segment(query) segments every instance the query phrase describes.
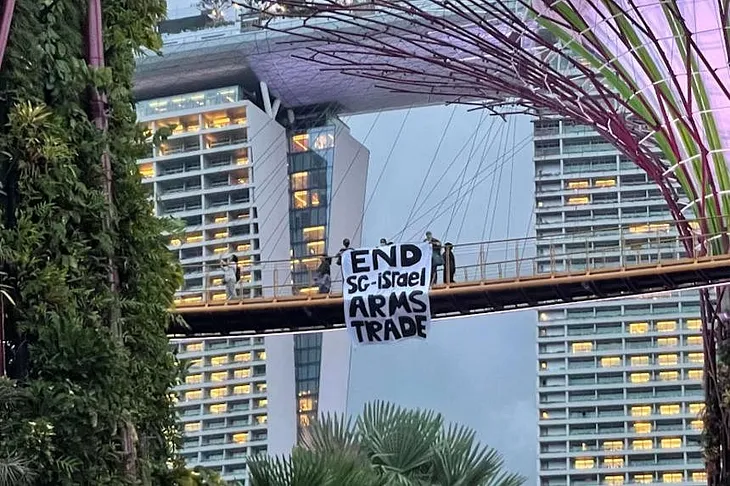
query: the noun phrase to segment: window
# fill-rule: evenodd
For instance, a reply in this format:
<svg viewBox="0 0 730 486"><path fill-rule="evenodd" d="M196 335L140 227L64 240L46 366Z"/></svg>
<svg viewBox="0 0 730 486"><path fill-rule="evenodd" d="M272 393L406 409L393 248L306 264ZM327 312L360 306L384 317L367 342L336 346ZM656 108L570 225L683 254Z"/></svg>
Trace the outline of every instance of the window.
<svg viewBox="0 0 730 486"><path fill-rule="evenodd" d="M222 397L227 396L227 388L223 387L221 388L216 388L210 389L210 397L213 398L218 398Z"/></svg>
<svg viewBox="0 0 730 486"><path fill-rule="evenodd" d="M649 381L650 379L650 374L648 373L631 373L630 375L630 379L631 383L645 383Z"/></svg>
<svg viewBox="0 0 730 486"><path fill-rule="evenodd" d="M255 354L255 360L259 361L262 360L266 360L266 351L257 351Z"/></svg>
<svg viewBox="0 0 730 486"><path fill-rule="evenodd" d="M692 403L690 404L689 405L689 411L694 414L697 414L703 412L705 408L705 404L703 403Z"/></svg>
<svg viewBox="0 0 730 486"><path fill-rule="evenodd" d="M257 383L256 386L256 393L265 393L267 389L267 384L265 383Z"/></svg>
<svg viewBox="0 0 730 486"><path fill-rule="evenodd" d="M608 457L604 459L603 466L607 468L619 468L623 467L624 463L624 459L620 457Z"/></svg>
<svg viewBox="0 0 730 486"><path fill-rule="evenodd" d="M666 473L662 474L662 482L667 483L677 483L682 482L683 478L683 474L678 472L674 473Z"/></svg>
<svg viewBox="0 0 730 486"><path fill-rule="evenodd" d="M238 395L245 394L249 394L251 391L251 386L250 384L247 384L243 385L238 385L233 387L233 394Z"/></svg>
<svg viewBox="0 0 730 486"><path fill-rule="evenodd" d="M681 438L662 438L661 441L661 448L666 449L676 448L680 448L682 444L682 442Z"/></svg>
<svg viewBox="0 0 730 486"><path fill-rule="evenodd" d="M198 352L203 350L203 345L202 341L197 343L193 343L186 345L185 351L188 352Z"/></svg>
<svg viewBox="0 0 730 486"><path fill-rule="evenodd" d="M571 189L581 189L588 188L589 186L589 182L585 180L582 180L578 181L569 181L568 184L568 188Z"/></svg>
<svg viewBox="0 0 730 486"><path fill-rule="evenodd" d="M226 356L214 356L216 357L212 357L210 361L212 366L219 366L228 363L228 357Z"/></svg>
<svg viewBox="0 0 730 486"><path fill-rule="evenodd" d="M663 415L675 415L680 413L680 405L676 404L669 404L667 405L661 405L660 408L660 414Z"/></svg>
<svg viewBox="0 0 730 486"><path fill-rule="evenodd" d="M577 197L572 197L568 198L567 204L570 205L581 205L588 204L589 202L589 198L585 196L579 196L581 197L575 196Z"/></svg>
<svg viewBox="0 0 730 486"><path fill-rule="evenodd" d="M193 400L198 400L202 399L202 391L200 390L193 390L195 391L190 391L186 392L184 396L186 401Z"/></svg>
<svg viewBox="0 0 730 486"><path fill-rule="evenodd" d="M267 420L267 415L256 415L255 418L256 423L260 425L266 424L268 419Z"/></svg>
<svg viewBox="0 0 730 486"><path fill-rule="evenodd" d="M188 384L194 384L201 383L202 381L202 375L200 374L197 374L193 375L189 375L185 377L185 383Z"/></svg>
<svg viewBox="0 0 730 486"><path fill-rule="evenodd" d="M704 361L704 357L703 353L698 353L694 352L696 353L688 353L687 356L688 361L692 363L703 363Z"/></svg>
<svg viewBox="0 0 730 486"><path fill-rule="evenodd" d="M632 356L631 359L631 365L634 366L644 366L649 365L649 356Z"/></svg>
<svg viewBox="0 0 730 486"><path fill-rule="evenodd" d="M579 458L575 460L574 465L575 469L590 469L594 468L594 466L595 462L593 458Z"/></svg>
<svg viewBox="0 0 730 486"><path fill-rule="evenodd" d="M686 325L687 329L692 330L700 330L701 328L701 320L699 319L689 319L686 321Z"/></svg>
<svg viewBox="0 0 730 486"><path fill-rule="evenodd" d="M619 357L605 357L601 358L601 366L604 367L612 367L621 366L621 358Z"/></svg>
<svg viewBox="0 0 730 486"><path fill-rule="evenodd" d="M676 337L668 337L666 338L658 338L657 341L657 346L662 347L673 347L678 345L678 338Z"/></svg>
<svg viewBox="0 0 730 486"><path fill-rule="evenodd" d="M607 441L603 442L603 449L607 451L611 451L622 450L623 448L623 441L618 440L620 441Z"/></svg>
<svg viewBox="0 0 730 486"><path fill-rule="evenodd" d="M702 471L696 471L692 472L692 481L695 482L703 482L703 483L707 482L707 476L706 472Z"/></svg>
<svg viewBox="0 0 730 486"><path fill-rule="evenodd" d="M704 424L703 420L699 419L695 419L697 420L691 420L690 425L693 430L697 430L700 431L704 429Z"/></svg>
<svg viewBox="0 0 730 486"><path fill-rule="evenodd" d="M593 342L577 342L572 344L572 352L575 353L579 353L588 352L592 351L593 346Z"/></svg>
<svg viewBox="0 0 730 486"><path fill-rule="evenodd" d="M614 179L596 179L594 182L594 186L600 188L612 187L616 186L616 180Z"/></svg>
<svg viewBox="0 0 730 486"><path fill-rule="evenodd" d="M686 339L687 344L690 345L702 345L703 341L701 336L688 336Z"/></svg>
<svg viewBox="0 0 730 486"><path fill-rule="evenodd" d="M651 474L635 474L633 478L635 483L644 484L649 484L653 482L653 475Z"/></svg>
<svg viewBox="0 0 730 486"><path fill-rule="evenodd" d="M210 413L214 414L225 413L227 410L227 404L225 403L221 403L219 404L214 404L210 405Z"/></svg>
<svg viewBox="0 0 730 486"><path fill-rule="evenodd" d="M688 370L687 375L688 379L695 380L701 380L703 377L703 370L699 369L695 369L693 370Z"/></svg>
<svg viewBox="0 0 730 486"><path fill-rule="evenodd" d="M664 366L669 365L676 365L678 362L678 355L674 354L664 354L658 356L658 362L659 364Z"/></svg>
<svg viewBox="0 0 730 486"><path fill-rule="evenodd" d="M246 432L244 433L239 433L232 435L232 439L234 443L244 443L248 442L248 435L250 435Z"/></svg>
<svg viewBox="0 0 730 486"><path fill-rule="evenodd" d="M653 445L652 440L650 439L643 439L639 440L636 440L632 441L632 448L635 450L647 450L652 449Z"/></svg>
<svg viewBox="0 0 730 486"><path fill-rule="evenodd" d="M211 381L216 382L218 382L226 380L228 376L228 372L226 371L222 371L224 372L219 372L211 373L210 378L211 376Z"/></svg>
<svg viewBox="0 0 730 486"><path fill-rule="evenodd" d="M646 433L651 433L652 427L651 423L645 422L637 422L633 425L635 433L643 434Z"/></svg>
<svg viewBox="0 0 730 486"><path fill-rule="evenodd" d="M309 150L309 136L306 132L302 134L292 135L291 142L292 152L305 152Z"/></svg>
<svg viewBox="0 0 730 486"><path fill-rule="evenodd" d="M544 361L543 360L540 364L540 369L544 370L547 369L547 363Z"/></svg>
<svg viewBox="0 0 730 486"><path fill-rule="evenodd" d="M309 192L305 190L297 191L293 192L293 205L295 209L301 209L309 207Z"/></svg>
<svg viewBox="0 0 730 486"><path fill-rule="evenodd" d="M185 423L184 428L185 432L195 432L200 430L201 426L200 422L193 422L189 423Z"/></svg>
<svg viewBox="0 0 730 486"><path fill-rule="evenodd" d="M201 367L202 365L202 359L196 359L194 360L190 360L189 363L189 367L193 368L196 367Z"/></svg>
<svg viewBox="0 0 730 486"><path fill-rule="evenodd" d="M631 407L631 416L647 416L651 415L651 410L652 412L651 406L635 406Z"/></svg>
<svg viewBox="0 0 730 486"><path fill-rule="evenodd" d="M608 475L603 478L606 485L619 486L624 484L624 477L621 475Z"/></svg>
<svg viewBox="0 0 730 486"><path fill-rule="evenodd" d="M665 371L659 373L659 379L662 381L674 381L678 380L679 374L677 371Z"/></svg>
<svg viewBox="0 0 730 486"><path fill-rule="evenodd" d="M662 332L666 332L675 331L677 327L677 325L676 321L658 321L656 324L656 330Z"/></svg>
<svg viewBox="0 0 730 486"><path fill-rule="evenodd" d="M243 353L239 353L234 355L234 361L237 362L247 362L251 360L251 352L247 352Z"/></svg>
<svg viewBox="0 0 730 486"><path fill-rule="evenodd" d="M251 376L251 370L250 368L246 368L244 369L234 370L234 378L236 379L240 379L247 378Z"/></svg>
<svg viewBox="0 0 730 486"><path fill-rule="evenodd" d="M639 322L635 323L631 323L629 326L629 330L630 334L643 334L647 332L648 332L649 326L647 322Z"/></svg>

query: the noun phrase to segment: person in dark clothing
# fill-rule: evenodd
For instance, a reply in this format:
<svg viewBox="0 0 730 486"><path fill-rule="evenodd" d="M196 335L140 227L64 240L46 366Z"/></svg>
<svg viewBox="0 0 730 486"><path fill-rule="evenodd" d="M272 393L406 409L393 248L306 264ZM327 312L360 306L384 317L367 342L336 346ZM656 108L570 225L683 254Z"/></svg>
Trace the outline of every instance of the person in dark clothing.
<svg viewBox="0 0 730 486"><path fill-rule="evenodd" d="M322 257L321 262L317 270L317 274L315 278L315 282L319 288L319 293L325 294L330 292L331 288L331 257Z"/></svg>
<svg viewBox="0 0 730 486"><path fill-rule="evenodd" d="M453 246L451 243L447 242L444 247L443 257L444 263L444 283L447 284L453 283L456 270L455 258L453 251Z"/></svg>
<svg viewBox="0 0 730 486"><path fill-rule="evenodd" d="M381 238L380 241L380 246L384 246L393 245L393 242L390 242L385 239L386 238Z"/></svg>
<svg viewBox="0 0 730 486"><path fill-rule="evenodd" d="M435 284L437 281L437 276L438 266L443 265L443 257L441 253L442 245L440 241L432 236L432 232L426 232L424 241L430 243L432 247L431 279L431 284Z"/></svg>
<svg viewBox="0 0 730 486"><path fill-rule="evenodd" d="M336 256L336 263L341 266L341 257L344 252L350 249L350 240L346 238L343 241L343 246L338 252Z"/></svg>

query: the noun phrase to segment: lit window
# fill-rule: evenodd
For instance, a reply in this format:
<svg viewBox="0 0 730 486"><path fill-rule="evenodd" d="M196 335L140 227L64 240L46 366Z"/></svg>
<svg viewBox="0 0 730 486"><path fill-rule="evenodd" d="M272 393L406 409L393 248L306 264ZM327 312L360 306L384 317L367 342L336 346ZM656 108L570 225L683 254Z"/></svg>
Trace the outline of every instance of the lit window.
<svg viewBox="0 0 730 486"><path fill-rule="evenodd" d="M220 404L212 404L210 407L210 413L215 414L225 413L227 409L227 405L226 403L222 403Z"/></svg>
<svg viewBox="0 0 730 486"><path fill-rule="evenodd" d="M680 413L680 405L676 404L669 404L667 405L661 405L660 408L660 414L663 415L675 415Z"/></svg>
<svg viewBox="0 0 730 486"><path fill-rule="evenodd" d="M174 238L170 240L170 245L174 247L179 247L181 244L181 240L176 238Z"/></svg>
<svg viewBox="0 0 730 486"><path fill-rule="evenodd" d="M315 207L320 205L320 196L319 192L315 191L313 191L311 195L311 202L312 206L316 206Z"/></svg>
<svg viewBox="0 0 730 486"><path fill-rule="evenodd" d="M185 423L184 428L185 432L192 432L199 431L201 427L201 426L200 422L193 422L191 423Z"/></svg>
<svg viewBox="0 0 730 486"><path fill-rule="evenodd" d="M689 319L686 321L686 325L687 329L692 330L700 330L701 328L701 320L699 319Z"/></svg>
<svg viewBox="0 0 730 486"><path fill-rule="evenodd" d="M630 334L643 334L647 332L648 332L649 326L650 325L646 322L638 322L634 323L629 324L629 330Z"/></svg>
<svg viewBox="0 0 730 486"><path fill-rule="evenodd" d="M257 415L255 418L257 424L266 424L267 422L267 415Z"/></svg>
<svg viewBox="0 0 730 486"><path fill-rule="evenodd" d="M582 181L569 181L568 184L568 188L571 189L579 189L588 188L589 186L589 182L585 180L580 180Z"/></svg>
<svg viewBox="0 0 730 486"><path fill-rule="evenodd" d="M540 364L540 368L543 370L547 369L547 363L543 361Z"/></svg>
<svg viewBox="0 0 730 486"><path fill-rule="evenodd" d="M216 388L210 389L210 397L213 398L218 398L222 397L227 396L227 388L223 387L221 388Z"/></svg>
<svg viewBox="0 0 730 486"><path fill-rule="evenodd" d="M549 413L546 411L542 411L541 414L541 419L549 419Z"/></svg>
<svg viewBox="0 0 730 486"><path fill-rule="evenodd" d="M315 226L311 227L307 227L302 229L304 240L305 242L321 240L325 239L325 226Z"/></svg>
<svg viewBox="0 0 730 486"><path fill-rule="evenodd" d="M306 246L308 254L313 255L319 255L325 252L325 245L324 241L313 241L308 243L307 241Z"/></svg>
<svg viewBox="0 0 730 486"><path fill-rule="evenodd" d="M248 352L244 353L239 353L234 355L234 361L239 362L247 362L251 360L251 352Z"/></svg>
<svg viewBox="0 0 730 486"><path fill-rule="evenodd" d="M652 440L650 439L643 439L639 440L636 440L632 441L632 448L635 450L647 450L652 449L653 445Z"/></svg>
<svg viewBox="0 0 730 486"><path fill-rule="evenodd" d="M683 474L678 472L674 473L666 473L662 474L662 482L667 483L677 483L682 482L683 478Z"/></svg>
<svg viewBox="0 0 730 486"><path fill-rule="evenodd" d="M246 252L251 250L251 245L249 244L238 244L236 247L236 251L241 252Z"/></svg>
<svg viewBox="0 0 730 486"><path fill-rule="evenodd" d="M256 393L265 393L267 389L267 384L265 383L257 383L256 386Z"/></svg>
<svg viewBox="0 0 730 486"><path fill-rule="evenodd" d="M607 441L603 442L603 449L609 451L623 450L623 441L618 440L620 441Z"/></svg>
<svg viewBox="0 0 730 486"><path fill-rule="evenodd" d="M631 373L630 375L630 379L631 383L645 383L649 381L650 379L650 374L648 373Z"/></svg>
<svg viewBox="0 0 730 486"><path fill-rule="evenodd" d="M235 395L248 394L251 392L251 386L250 384L246 384L244 385L238 385L233 387L233 392Z"/></svg>
<svg viewBox="0 0 730 486"><path fill-rule="evenodd" d="M202 351L203 349L203 344L204 343L201 342L197 343L192 343L187 345L185 350L187 351L185 352L195 352Z"/></svg>
<svg viewBox="0 0 730 486"><path fill-rule="evenodd" d="M589 202L589 198L584 196L580 197L570 197L567 202L567 204L572 205L581 205L588 204Z"/></svg>
<svg viewBox="0 0 730 486"><path fill-rule="evenodd" d="M623 467L624 463L624 462L623 458L617 457L608 457L604 459L603 466L607 468L619 468Z"/></svg>
<svg viewBox="0 0 730 486"><path fill-rule="evenodd" d="M212 366L219 366L228 363L228 357L226 356L216 356L211 358L210 362Z"/></svg>
<svg viewBox="0 0 730 486"><path fill-rule="evenodd" d="M194 384L201 383L202 381L202 376L201 374L198 374L194 375L189 375L185 377L185 383L188 384Z"/></svg>
<svg viewBox="0 0 730 486"><path fill-rule="evenodd" d="M657 341L657 345L660 347L670 347L677 346L678 342L678 338L676 337L669 337L665 338L658 338Z"/></svg>
<svg viewBox="0 0 730 486"><path fill-rule="evenodd" d="M608 475L603 478L605 479L604 480L605 484L613 486L619 486L624 484L624 477L621 475Z"/></svg>
<svg viewBox="0 0 730 486"><path fill-rule="evenodd" d="M658 358L658 363L661 365L676 365L678 362L678 355L674 354L665 354L663 355L659 355Z"/></svg>
<svg viewBox="0 0 730 486"><path fill-rule="evenodd" d="M219 216L214 218L214 223L224 223L228 222L228 217L226 216Z"/></svg>
<svg viewBox="0 0 730 486"><path fill-rule="evenodd" d="M139 166L139 171L140 173L143 178L149 178L154 176L154 169L152 164L144 164Z"/></svg>
<svg viewBox="0 0 730 486"><path fill-rule="evenodd" d="M707 480L707 476L706 472L702 471L696 471L692 472L692 481L695 482L701 482L705 483Z"/></svg>
<svg viewBox="0 0 730 486"><path fill-rule="evenodd" d="M248 157L247 156L243 156L242 157L238 157L235 161L237 166L243 166L248 165L249 161Z"/></svg>
<svg viewBox="0 0 730 486"><path fill-rule="evenodd" d="M651 406L634 406L630 409L632 417L633 416L647 416L651 415Z"/></svg>
<svg viewBox="0 0 730 486"><path fill-rule="evenodd" d="M612 187L616 186L616 180L614 179L596 179L594 182L594 186L599 188Z"/></svg>
<svg viewBox="0 0 730 486"><path fill-rule="evenodd" d="M292 136L291 140L292 142L292 152L304 152L309 150L309 137L306 133L304 134L299 134Z"/></svg>
<svg viewBox="0 0 730 486"><path fill-rule="evenodd" d="M588 352L592 351L593 346L593 342L577 342L572 344L572 352L575 353L579 353Z"/></svg>
<svg viewBox="0 0 730 486"><path fill-rule="evenodd" d="M196 367L201 367L202 365L202 359L196 359L194 360L190 360L189 363L189 367L193 368Z"/></svg>
<svg viewBox="0 0 730 486"><path fill-rule="evenodd" d="M705 407L705 403L693 403L689 404L689 411L694 414L698 414L704 411Z"/></svg>
<svg viewBox="0 0 730 486"><path fill-rule="evenodd" d="M314 406L313 398L305 397L299 399L298 410L300 412L305 412L312 411Z"/></svg>
<svg viewBox="0 0 730 486"><path fill-rule="evenodd" d="M226 380L228 376L228 372L226 371L222 371L224 372L219 372L211 373L211 381L216 382L218 382Z"/></svg>
<svg viewBox="0 0 730 486"><path fill-rule="evenodd" d="M308 172L298 172L296 173L292 173L290 177L291 183L291 188L294 190L301 190L309 188L308 177Z"/></svg>
<svg viewBox="0 0 730 486"><path fill-rule="evenodd" d="M261 399L259 399L255 401L255 408L265 408L268 404L268 400L265 398Z"/></svg>
<svg viewBox="0 0 730 486"><path fill-rule="evenodd" d="M651 474L638 474L633 477L635 483L642 484L649 484L653 482L653 475Z"/></svg>
<svg viewBox="0 0 730 486"><path fill-rule="evenodd" d="M658 321L656 324L656 330L662 332L666 332L675 331L677 327L677 325L676 321Z"/></svg>
<svg viewBox="0 0 730 486"><path fill-rule="evenodd" d="M225 293L216 293L212 294L212 300L217 301L223 301L227 299L227 297Z"/></svg>
<svg viewBox="0 0 730 486"><path fill-rule="evenodd" d="M690 424L692 429L697 430L703 430L704 428L704 424L703 420L699 419L695 420L692 420Z"/></svg>
<svg viewBox="0 0 730 486"><path fill-rule="evenodd" d="M686 338L686 341L688 345L702 345L703 341L701 336L690 336Z"/></svg>
<svg viewBox="0 0 730 486"><path fill-rule="evenodd" d="M688 353L687 356L688 361L692 363L703 363L704 361L704 357L703 353L698 353L694 352L696 353Z"/></svg>
<svg viewBox="0 0 730 486"><path fill-rule="evenodd" d="M574 465L575 469L590 469L594 468L594 466L595 462L593 458L578 458L577 460L576 458Z"/></svg>
<svg viewBox="0 0 730 486"><path fill-rule="evenodd" d="M634 366L642 366L649 365L649 356L632 356L631 359L631 365Z"/></svg>
<svg viewBox="0 0 730 486"><path fill-rule="evenodd" d="M199 234L196 234L192 235L188 235L186 238L186 243L197 243L203 241L203 236Z"/></svg>
<svg viewBox="0 0 730 486"><path fill-rule="evenodd" d="M659 379L662 381L674 381L678 380L680 374L676 371L665 371L659 373Z"/></svg>
<svg viewBox="0 0 730 486"><path fill-rule="evenodd" d="M266 360L266 352L264 351L257 351L255 355L255 360L259 361L264 360Z"/></svg>
<svg viewBox="0 0 730 486"><path fill-rule="evenodd" d="M240 379L247 378L251 376L251 372L250 368L244 368L246 369L242 369L234 370L234 378L236 379Z"/></svg>
<svg viewBox="0 0 730 486"><path fill-rule="evenodd" d="M227 250L228 252L228 247L226 246L223 246L219 247L213 248L213 252L217 254L226 252Z"/></svg>
<svg viewBox="0 0 730 486"><path fill-rule="evenodd" d="M635 433L643 434L647 433L651 433L652 427L651 423L645 422L637 422L633 425Z"/></svg>
<svg viewBox="0 0 730 486"><path fill-rule="evenodd" d="M219 232L214 234L214 238L216 239L220 239L227 238L229 235L228 231L222 231L224 232Z"/></svg>
<svg viewBox="0 0 730 486"><path fill-rule="evenodd" d="M232 439L234 443L246 443L248 440L248 433L237 433L232 436Z"/></svg>
<svg viewBox="0 0 730 486"><path fill-rule="evenodd" d="M300 209L309 207L309 202L308 191L304 190L305 191L295 191L293 194L293 204L295 209Z"/></svg>
<svg viewBox="0 0 730 486"><path fill-rule="evenodd" d="M689 370L687 374L688 379L695 380L701 380L703 377L703 370L697 369L693 369L695 370Z"/></svg>
<svg viewBox="0 0 730 486"><path fill-rule="evenodd" d="M184 396L186 401L193 400L198 400L202 398L202 391L200 390L193 390L195 391L190 391L186 392Z"/></svg>
<svg viewBox="0 0 730 486"><path fill-rule="evenodd" d="M681 443L681 438L662 438L661 441L661 448L666 449L676 448L680 448L682 444Z"/></svg>
<svg viewBox="0 0 730 486"><path fill-rule="evenodd" d="M619 357L604 357L602 358L601 359L601 366L604 367L613 367L620 366L621 364L621 358Z"/></svg>

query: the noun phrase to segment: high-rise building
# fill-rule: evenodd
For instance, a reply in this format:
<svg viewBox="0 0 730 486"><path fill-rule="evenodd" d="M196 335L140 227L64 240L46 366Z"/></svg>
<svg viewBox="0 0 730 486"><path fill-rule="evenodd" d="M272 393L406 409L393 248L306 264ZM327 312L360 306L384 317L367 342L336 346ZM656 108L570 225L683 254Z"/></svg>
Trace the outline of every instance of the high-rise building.
<svg viewBox="0 0 730 486"><path fill-rule="evenodd" d="M181 303L226 300L221 259L237 255L241 274L237 291L242 298L266 295L275 284L281 292L314 292L311 275L320 262L320 256L336 252L343 237L359 244L369 152L352 137L344 123L321 112L320 116L299 119L291 113L277 119L277 110L253 102L238 85L141 101L137 104L138 119L154 132L166 126L172 134L138 164L153 201L156 215L182 220L185 230L170 237L170 250L179 258L184 270L184 283L176 299ZM185 435L182 454L190 465L203 465L221 473L225 479L247 480L246 457L259 453L287 453L296 442L298 429L320 411L344 411L350 346L346 336L330 333L272 337L225 336L206 340L186 340L173 343L182 359L190 361L185 381L177 388L179 413ZM339 270L333 266L333 280Z"/></svg>
<svg viewBox="0 0 730 486"><path fill-rule="evenodd" d="M702 376L703 350L700 329L698 294L688 293L629 299L543 310L538 313L539 480L541 486L655 483L706 484L700 441L703 404ZM591 129L558 119L544 119L535 122L535 179L537 248L540 270L580 270L587 266L616 266L679 256L681 249L661 238L674 232L671 217L659 192L643 172Z"/></svg>

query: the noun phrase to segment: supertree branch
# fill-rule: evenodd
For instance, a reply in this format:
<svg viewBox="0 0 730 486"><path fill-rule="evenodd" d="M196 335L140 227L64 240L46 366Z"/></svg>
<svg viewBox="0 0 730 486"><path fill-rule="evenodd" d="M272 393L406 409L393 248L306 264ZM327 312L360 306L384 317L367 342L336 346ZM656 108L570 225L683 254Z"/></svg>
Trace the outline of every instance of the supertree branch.
<svg viewBox="0 0 730 486"><path fill-rule="evenodd" d="M730 252L730 174L728 170L730 95L730 0L373 0L360 3L341 0L280 0L277 8L303 20L297 27L286 27L271 17L265 28L286 32L309 53L300 57L323 68L371 80L375 85L394 92L424 94L501 113L520 111L538 116L556 115L590 126L646 172L659 189L676 221L689 256ZM730 415L726 397L730 396L730 331L721 316L730 315L730 292L702 290L701 295L705 361L704 385L706 390L705 449L710 485L730 484Z"/></svg>

